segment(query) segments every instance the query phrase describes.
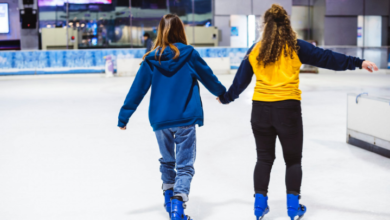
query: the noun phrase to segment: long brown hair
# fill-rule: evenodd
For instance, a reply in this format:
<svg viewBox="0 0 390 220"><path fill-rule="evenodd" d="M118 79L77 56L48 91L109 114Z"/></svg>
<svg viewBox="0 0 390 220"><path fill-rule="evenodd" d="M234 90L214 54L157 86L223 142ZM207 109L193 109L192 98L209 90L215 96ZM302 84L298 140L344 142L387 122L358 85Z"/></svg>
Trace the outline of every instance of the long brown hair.
<svg viewBox="0 0 390 220"><path fill-rule="evenodd" d="M281 5L277 4L273 4L271 8L267 10L264 16L264 31L262 37L260 51L259 55L257 57L257 61L265 66L268 64L271 64L278 60L278 59L284 49L284 57L290 56L293 60L293 54L299 50L299 48L297 45L297 37L296 33L292 29L290 20L286 11Z"/></svg>
<svg viewBox="0 0 390 220"><path fill-rule="evenodd" d="M143 59L151 52L157 49L155 55L155 59L157 59L157 53L159 53L159 61L161 61L161 57L163 53L167 46L168 46L174 51L174 55L173 59L179 58L180 53L179 49L172 43L182 43L187 45L187 40L185 32L183 23L177 15L171 14L165 14L160 21L158 29L157 37L155 41L153 49L149 52L144 55Z"/></svg>

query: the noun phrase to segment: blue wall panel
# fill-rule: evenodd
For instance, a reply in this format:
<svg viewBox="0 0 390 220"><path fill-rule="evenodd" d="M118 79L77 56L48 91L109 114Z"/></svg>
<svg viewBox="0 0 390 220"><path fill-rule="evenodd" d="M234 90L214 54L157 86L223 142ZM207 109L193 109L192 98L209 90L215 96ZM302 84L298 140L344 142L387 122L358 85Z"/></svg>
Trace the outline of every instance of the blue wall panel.
<svg viewBox="0 0 390 220"><path fill-rule="evenodd" d="M102 50L73 50L39 51L26 51L0 52L0 75L42 74L87 73L103 73L104 71L105 61L104 56L110 55L114 57L127 58L134 58L138 59L142 58L145 52L145 49L107 49ZM231 65L231 69L237 69L247 50L247 48L195 48L203 58L230 57Z"/></svg>

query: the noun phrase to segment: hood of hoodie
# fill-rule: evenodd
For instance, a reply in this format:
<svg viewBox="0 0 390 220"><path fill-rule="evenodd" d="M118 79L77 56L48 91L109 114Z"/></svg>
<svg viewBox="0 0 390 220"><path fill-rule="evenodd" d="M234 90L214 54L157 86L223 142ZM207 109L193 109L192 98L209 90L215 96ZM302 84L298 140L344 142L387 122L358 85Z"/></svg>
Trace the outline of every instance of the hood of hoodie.
<svg viewBox="0 0 390 220"><path fill-rule="evenodd" d="M181 43L174 43L174 47L175 46L179 49L180 53L179 57L175 59L173 59L174 55L174 51L169 47L166 47L161 57L161 61L159 61L159 52L155 58L156 52L157 50L152 51L145 59L146 60L154 66L160 70L166 71L169 72L175 72L182 67L183 64L187 62L192 53L194 49L192 46L183 44Z"/></svg>

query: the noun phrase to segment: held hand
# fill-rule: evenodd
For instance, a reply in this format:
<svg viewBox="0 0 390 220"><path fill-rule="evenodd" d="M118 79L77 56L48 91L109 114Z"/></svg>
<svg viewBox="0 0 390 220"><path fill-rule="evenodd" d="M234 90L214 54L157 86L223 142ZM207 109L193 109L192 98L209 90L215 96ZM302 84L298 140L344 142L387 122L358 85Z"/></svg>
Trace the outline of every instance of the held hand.
<svg viewBox="0 0 390 220"><path fill-rule="evenodd" d="M118 127L122 130L126 130L126 126L124 127Z"/></svg>
<svg viewBox="0 0 390 220"><path fill-rule="evenodd" d="M363 61L362 66L362 68L368 70L369 72L378 71L378 68L375 63L368 61Z"/></svg>
<svg viewBox="0 0 390 220"><path fill-rule="evenodd" d="M218 96L216 99L220 104L223 104L220 100ZM227 103L226 105L228 105Z"/></svg>

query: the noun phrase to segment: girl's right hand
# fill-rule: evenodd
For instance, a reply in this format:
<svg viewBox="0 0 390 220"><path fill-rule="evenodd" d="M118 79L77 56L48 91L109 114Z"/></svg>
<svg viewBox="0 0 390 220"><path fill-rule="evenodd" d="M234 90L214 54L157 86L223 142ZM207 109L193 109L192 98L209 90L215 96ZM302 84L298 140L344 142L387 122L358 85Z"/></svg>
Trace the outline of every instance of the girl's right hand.
<svg viewBox="0 0 390 220"><path fill-rule="evenodd" d="M122 130L126 130L126 126L124 127L118 127Z"/></svg>
<svg viewBox="0 0 390 220"><path fill-rule="evenodd" d="M362 68L368 70L370 72L377 71L379 70L375 63L368 61L363 61L362 66Z"/></svg>

